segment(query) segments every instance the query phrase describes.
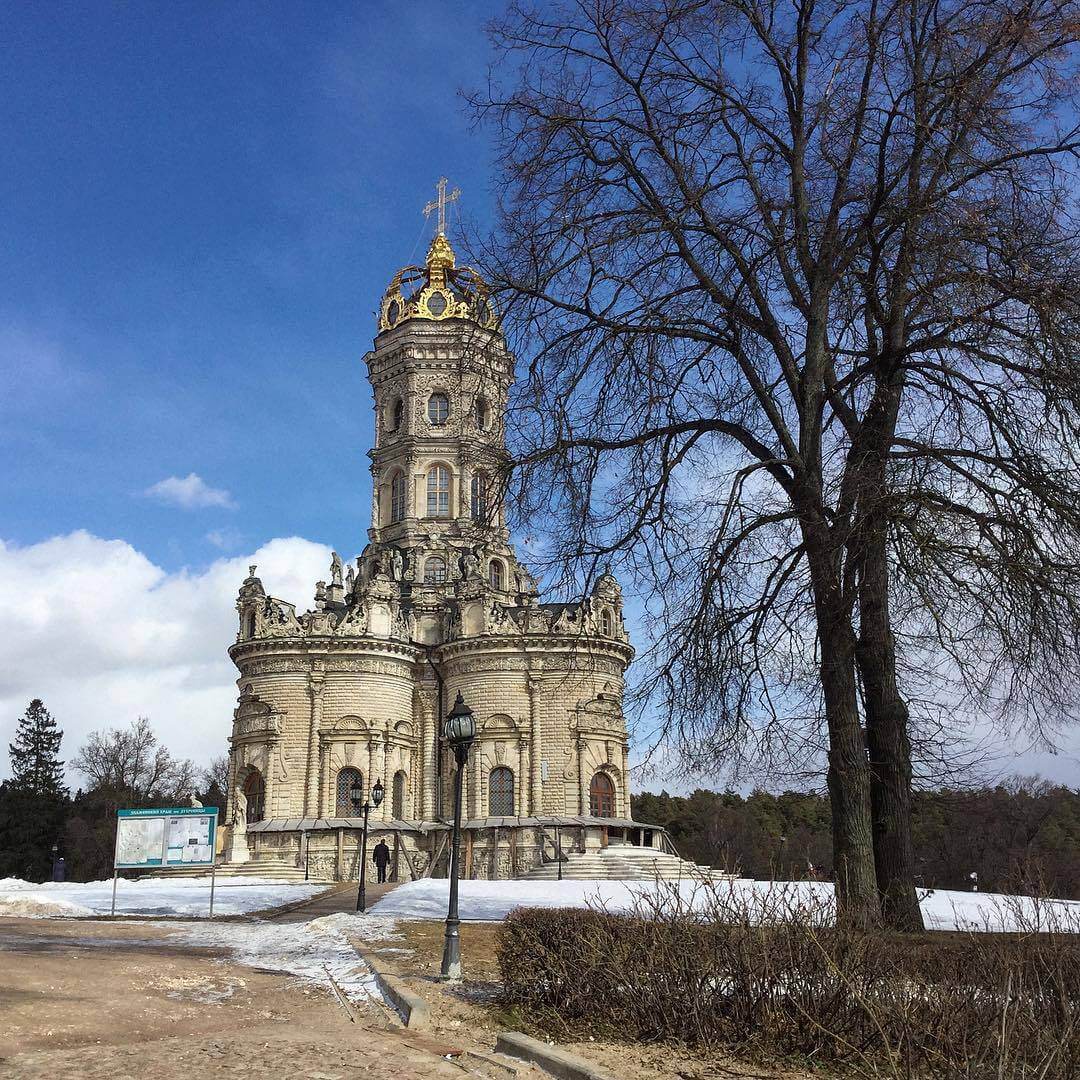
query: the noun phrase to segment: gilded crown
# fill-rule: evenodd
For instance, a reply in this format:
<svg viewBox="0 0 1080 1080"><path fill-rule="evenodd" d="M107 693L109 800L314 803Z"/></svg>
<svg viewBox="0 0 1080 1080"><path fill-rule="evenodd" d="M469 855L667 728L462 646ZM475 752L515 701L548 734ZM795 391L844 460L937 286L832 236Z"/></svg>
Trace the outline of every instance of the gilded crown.
<svg viewBox="0 0 1080 1080"><path fill-rule="evenodd" d="M390 330L409 318L437 321L453 318L467 319L486 329L497 330L500 324L491 302L487 285L476 271L468 267L457 268L455 254L445 235L438 231L433 240L424 266L408 266L399 271L392 280L382 300L378 323L380 331Z"/></svg>

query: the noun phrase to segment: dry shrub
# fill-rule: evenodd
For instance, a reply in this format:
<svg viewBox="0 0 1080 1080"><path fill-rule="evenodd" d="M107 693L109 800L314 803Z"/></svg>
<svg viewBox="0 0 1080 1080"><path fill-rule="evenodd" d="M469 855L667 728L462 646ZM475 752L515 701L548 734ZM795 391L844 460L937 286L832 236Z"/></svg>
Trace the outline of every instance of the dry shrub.
<svg viewBox="0 0 1080 1080"><path fill-rule="evenodd" d="M828 904L807 904L780 887L755 897L722 885L699 884L692 902L674 883L658 883L654 891L642 891L632 912L522 909L511 914L501 931L498 958L508 1004L521 1008L540 1025L559 1035L597 1034L641 1041L671 1040L693 1046L726 1048L762 1059L801 1058L866 1076L1028 1077L1052 1080L1080 1075L1080 940L1061 912L1018 902L1008 916L1019 932L902 935L833 928Z"/></svg>

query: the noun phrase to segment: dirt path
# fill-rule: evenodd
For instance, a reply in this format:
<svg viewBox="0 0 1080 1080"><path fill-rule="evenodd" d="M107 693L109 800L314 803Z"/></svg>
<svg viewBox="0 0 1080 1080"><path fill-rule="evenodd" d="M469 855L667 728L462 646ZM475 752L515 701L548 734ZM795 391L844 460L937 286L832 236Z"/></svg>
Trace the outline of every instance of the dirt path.
<svg viewBox="0 0 1080 1080"><path fill-rule="evenodd" d="M438 1044L416 1038L396 1025L381 1003L357 1003L353 1022L329 992L289 976L240 966L219 952L170 942L171 928L126 922L0 919L0 1077L96 1080L153 1077L163 1080L191 1080L196 1077L278 1075L286 1067L291 1079L324 1080L358 1076L382 1078L463 1076L463 1068L441 1058Z"/></svg>

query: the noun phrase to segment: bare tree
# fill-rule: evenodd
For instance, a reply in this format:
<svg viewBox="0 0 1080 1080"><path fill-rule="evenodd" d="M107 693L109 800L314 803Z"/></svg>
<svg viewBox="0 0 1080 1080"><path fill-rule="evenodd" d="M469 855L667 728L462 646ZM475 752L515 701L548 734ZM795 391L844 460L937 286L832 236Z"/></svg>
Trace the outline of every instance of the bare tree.
<svg viewBox="0 0 1080 1080"><path fill-rule="evenodd" d="M929 647L947 642L969 689L1003 670L1032 671L1019 640L1052 612L1065 621L1035 649L1047 658L1077 639L1075 610L1063 600L1076 575L1080 515L1061 482L1076 445L1076 384L1066 360L1077 326L1071 210L1060 162L1076 152L1076 136L1054 119L1072 91L1067 65L1080 28L1075 0L1015 5L997 1L795 3L710 0L612 0L530 9L517 6L492 32L513 77L474 102L499 135L505 185L498 236L484 253L530 375L515 404L518 506L526 518L557 504L565 511L550 540L550 563L571 578L616 555L646 597L653 633L642 694L665 705L666 727L694 764L722 761L749 743L756 753L827 754L838 899L850 922L872 924L881 909L896 926L920 925L910 853L911 727L900 680L933 670ZM1026 592L1053 577L1056 599L1026 623L1014 617ZM1012 583L1010 612L995 623L985 585ZM1037 534L1048 506L1072 533L1064 543ZM1041 401L1053 418L1036 442L1023 442ZM1001 507L1022 476L1031 499ZM980 653L958 654L977 620Z"/></svg>
<svg viewBox="0 0 1080 1080"><path fill-rule="evenodd" d="M162 801L168 803L177 803L188 798L196 787L196 770L192 761L176 759L159 743L147 717L140 717L127 728L110 729L91 733L71 762L73 768L86 777L92 789L109 789L136 802Z"/></svg>
<svg viewBox="0 0 1080 1080"><path fill-rule="evenodd" d="M228 755L219 755L213 758L210 763L201 773L201 780L202 790L207 793L214 789L223 796L227 795L229 784L229 774L230 764Z"/></svg>

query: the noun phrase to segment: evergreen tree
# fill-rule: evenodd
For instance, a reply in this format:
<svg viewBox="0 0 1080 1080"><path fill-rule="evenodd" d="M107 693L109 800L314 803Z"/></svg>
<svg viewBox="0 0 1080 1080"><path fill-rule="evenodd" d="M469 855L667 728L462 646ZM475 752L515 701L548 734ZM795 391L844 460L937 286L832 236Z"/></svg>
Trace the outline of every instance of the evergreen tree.
<svg viewBox="0 0 1080 1080"><path fill-rule="evenodd" d="M63 781L63 765L58 756L63 733L40 699L34 699L18 723L14 742L8 746L13 778L0 784L0 876L18 876L32 881L50 877L54 845L60 844L69 797Z"/></svg>
<svg viewBox="0 0 1080 1080"><path fill-rule="evenodd" d="M63 733L40 699L34 699L19 721L14 743L9 745L13 784L24 791L41 797L62 800L68 795L63 782L63 762L59 760L58 755Z"/></svg>

